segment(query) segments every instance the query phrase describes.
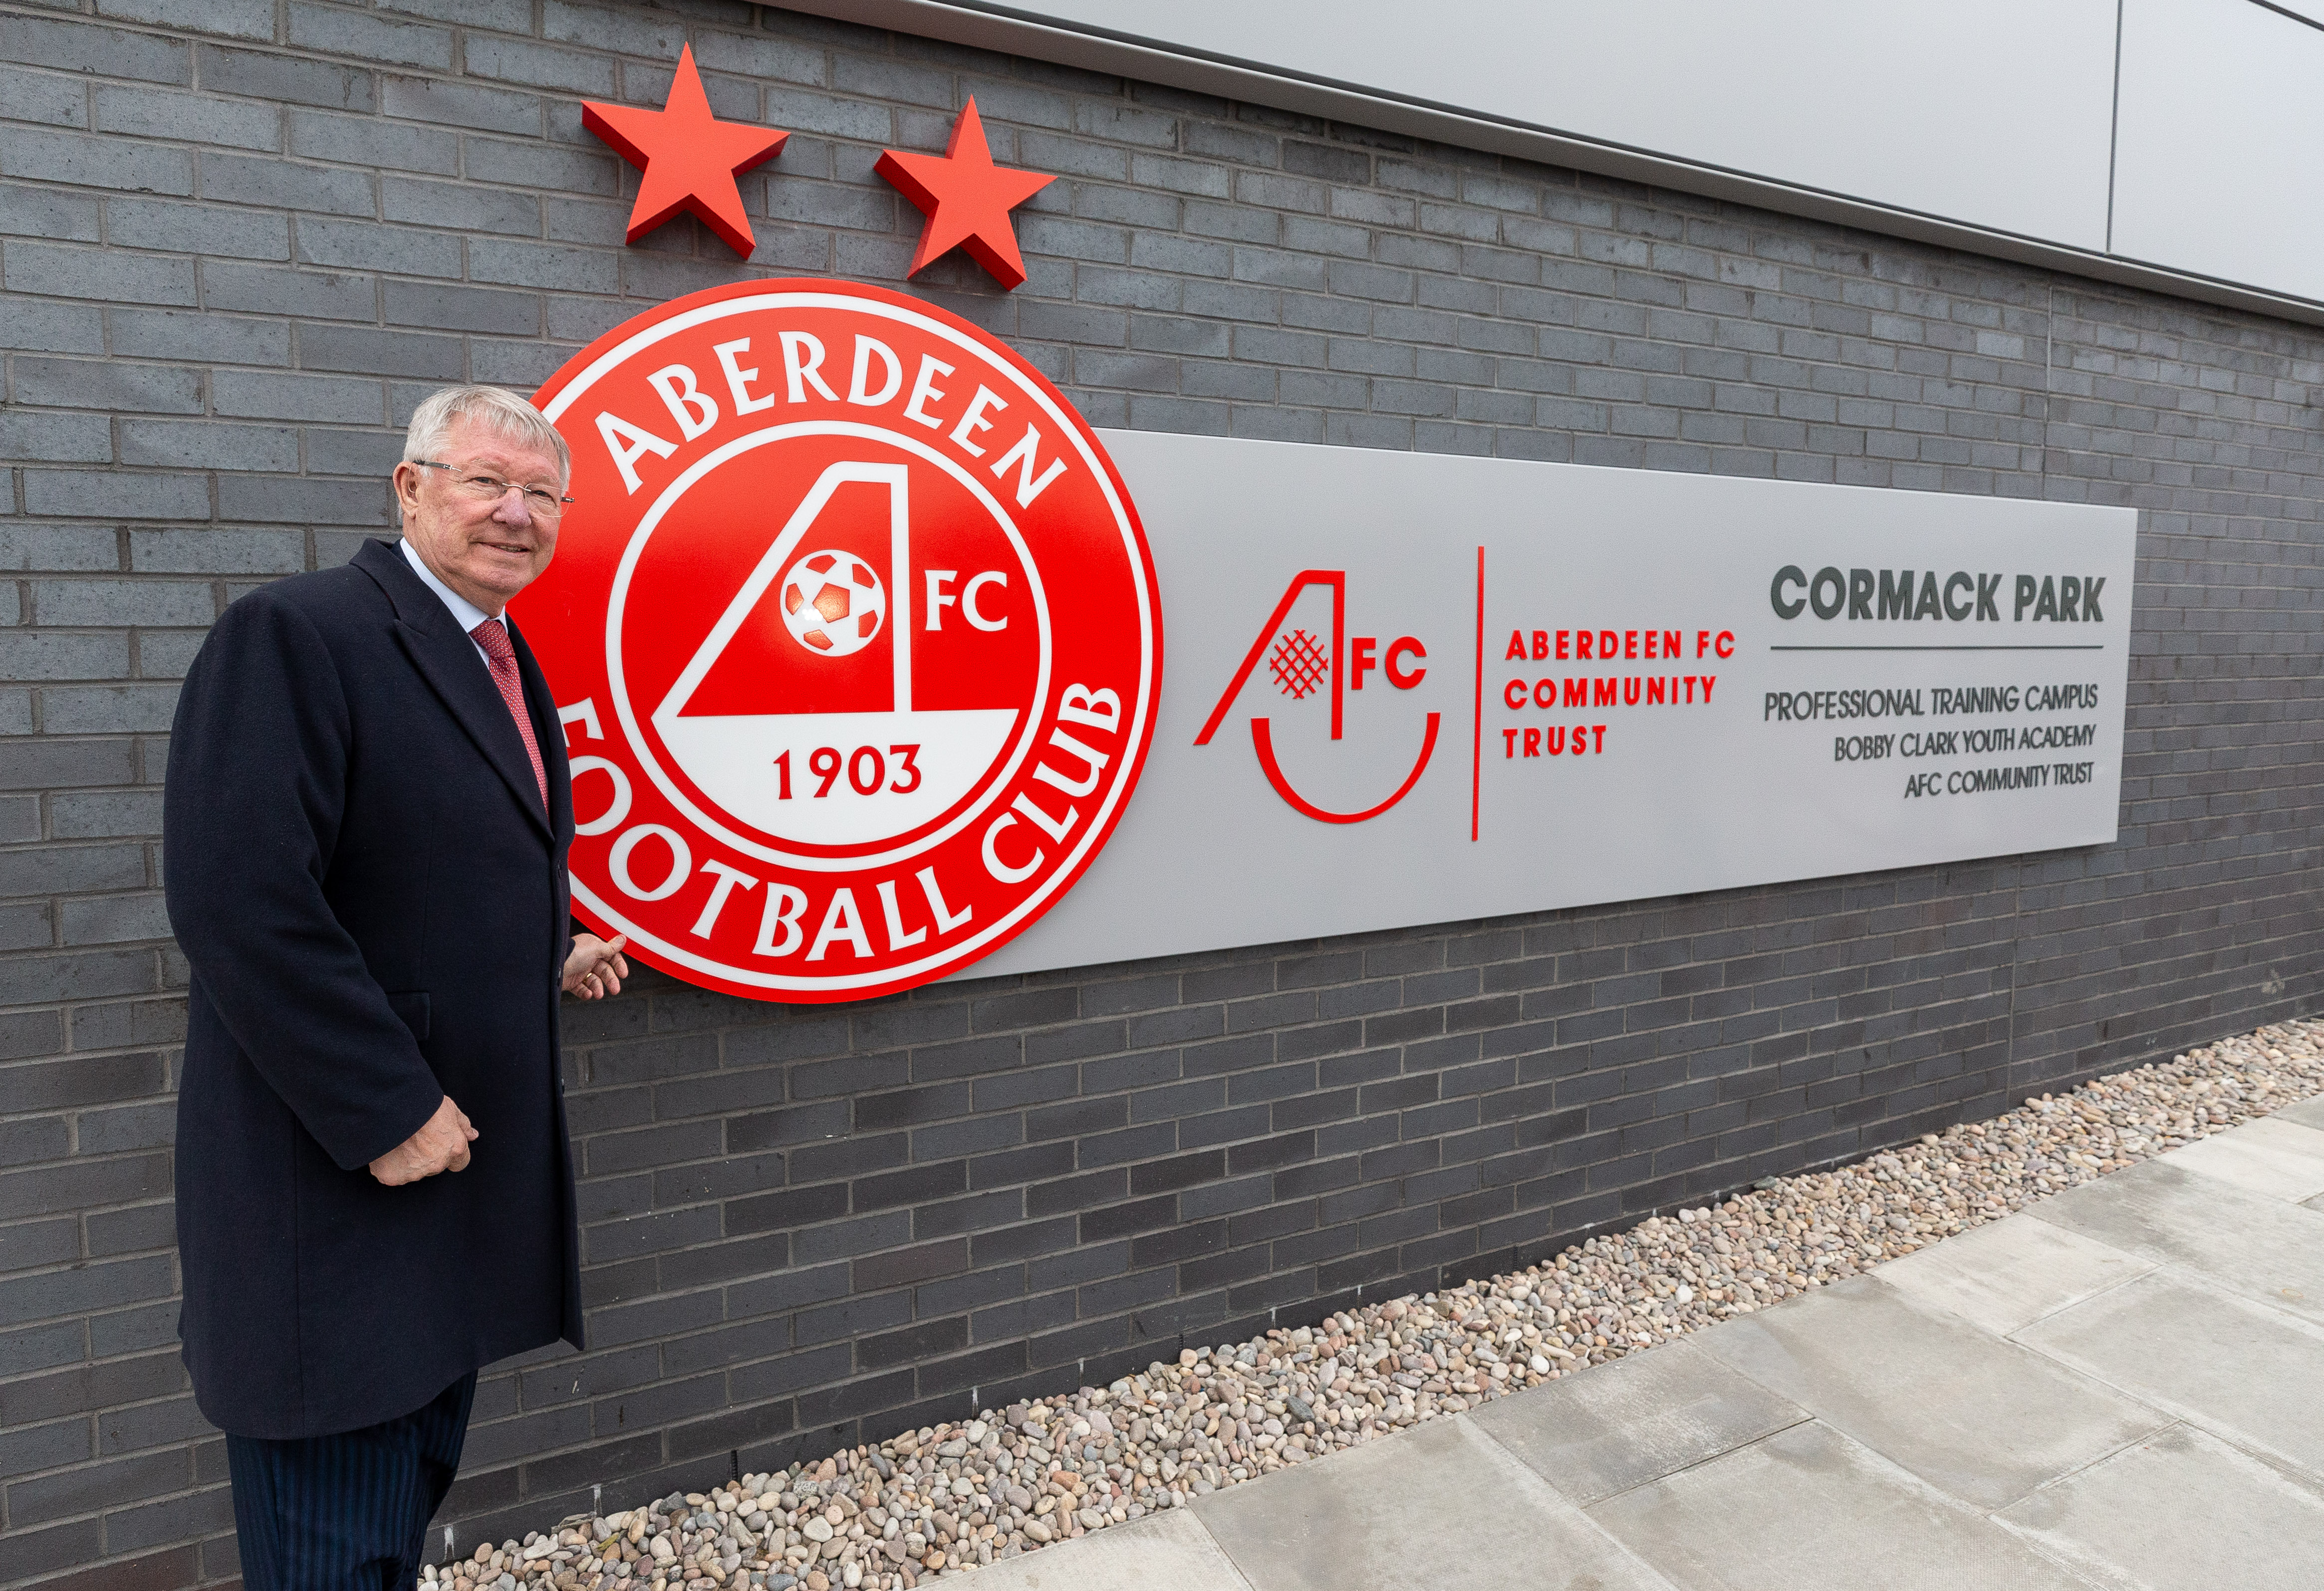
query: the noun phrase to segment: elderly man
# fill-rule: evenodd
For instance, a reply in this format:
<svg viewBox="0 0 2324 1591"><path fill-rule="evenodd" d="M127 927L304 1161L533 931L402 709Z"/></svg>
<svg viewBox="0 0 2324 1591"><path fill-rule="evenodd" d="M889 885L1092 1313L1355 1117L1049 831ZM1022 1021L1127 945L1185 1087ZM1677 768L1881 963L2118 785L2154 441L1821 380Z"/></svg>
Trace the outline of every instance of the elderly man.
<svg viewBox="0 0 2324 1591"><path fill-rule="evenodd" d="M168 909L192 973L177 1139L177 1218L185 1293L180 1335L199 1407L226 1439L244 1579L252 1591L389 1591L413 1584L430 1518L456 1472L478 1366L557 1341L582 1342L573 1193L558 1062L558 993L611 995L627 973L621 943L570 933L564 858L573 832L563 735L549 685L503 608L551 561L570 464L564 442L534 409L496 388L438 391L416 410L394 481L405 538L364 545L349 566L281 580L232 604L191 666L175 721L164 819Z"/></svg>

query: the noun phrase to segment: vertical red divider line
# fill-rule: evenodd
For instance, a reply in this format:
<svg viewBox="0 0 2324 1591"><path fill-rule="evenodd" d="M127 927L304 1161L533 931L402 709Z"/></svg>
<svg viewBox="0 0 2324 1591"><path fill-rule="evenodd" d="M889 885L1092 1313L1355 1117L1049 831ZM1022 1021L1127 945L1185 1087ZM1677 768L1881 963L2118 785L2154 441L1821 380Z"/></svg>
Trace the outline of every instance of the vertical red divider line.
<svg viewBox="0 0 2324 1591"><path fill-rule="evenodd" d="M1484 571L1484 549L1480 545L1477 550L1477 587L1474 694L1472 722L1471 841L1475 842L1480 838L1480 823L1481 766L1481 724L1483 682L1483 630L1485 599Z"/></svg>

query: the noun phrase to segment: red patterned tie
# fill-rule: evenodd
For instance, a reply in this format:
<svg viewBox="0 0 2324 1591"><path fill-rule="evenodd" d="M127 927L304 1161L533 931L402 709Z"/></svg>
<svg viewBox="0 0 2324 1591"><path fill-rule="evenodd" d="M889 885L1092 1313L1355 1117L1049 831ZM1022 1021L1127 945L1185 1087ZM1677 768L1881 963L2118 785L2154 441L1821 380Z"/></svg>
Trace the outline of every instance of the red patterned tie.
<svg viewBox="0 0 2324 1591"><path fill-rule="evenodd" d="M545 812L548 808L545 768L530 716L523 700L519 668L512 643L501 621L487 620L468 633L487 657L492 677L512 715L531 762Z"/></svg>

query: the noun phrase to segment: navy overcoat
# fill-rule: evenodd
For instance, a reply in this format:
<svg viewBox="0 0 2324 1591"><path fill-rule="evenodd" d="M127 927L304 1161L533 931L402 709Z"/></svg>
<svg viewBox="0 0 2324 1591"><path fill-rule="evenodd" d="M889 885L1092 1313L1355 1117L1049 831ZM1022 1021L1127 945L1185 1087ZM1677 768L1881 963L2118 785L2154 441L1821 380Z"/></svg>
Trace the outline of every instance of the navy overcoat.
<svg viewBox="0 0 2324 1591"><path fill-rule="evenodd" d="M548 813L514 722L474 644L392 544L369 541L348 566L280 580L231 603L191 665L176 714L165 794L165 880L169 914L192 973L175 1151L184 1355L202 1413L230 1434L285 1439L350 1430L415 1411L470 1369L558 1339L582 1345L571 1169L558 1065L558 978L570 943L565 860L573 826L564 737L546 680L521 634L513 641L550 792ZM415 1133L448 1093L479 1132L469 1167L392 1189L375 1182L367 1164Z"/></svg>

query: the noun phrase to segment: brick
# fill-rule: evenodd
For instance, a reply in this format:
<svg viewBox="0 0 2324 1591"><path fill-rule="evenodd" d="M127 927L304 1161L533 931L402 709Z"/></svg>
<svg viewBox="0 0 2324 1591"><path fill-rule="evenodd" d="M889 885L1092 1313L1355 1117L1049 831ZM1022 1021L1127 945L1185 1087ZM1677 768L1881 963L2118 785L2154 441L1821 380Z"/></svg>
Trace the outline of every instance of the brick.
<svg viewBox="0 0 2324 1591"><path fill-rule="evenodd" d="M601 54L589 53L473 32L465 37L464 63L468 75L507 82L606 97L615 92L614 62Z"/></svg>
<svg viewBox="0 0 2324 1591"><path fill-rule="evenodd" d="M160 794L157 790L96 793L62 793L51 798L52 833L59 839L104 838L124 835L157 836L161 832Z"/></svg>
<svg viewBox="0 0 2324 1591"><path fill-rule="evenodd" d="M8 1485L7 1498L11 1522L39 1522L91 1510L119 1499L181 1489L190 1478L190 1455L182 1448L161 1453L126 1457Z"/></svg>
<svg viewBox="0 0 2324 1591"><path fill-rule="evenodd" d="M203 198L229 203L279 206L293 209L353 216L374 215L378 205L372 176L346 169L266 157L207 154L201 161L199 193Z"/></svg>
<svg viewBox="0 0 2324 1591"><path fill-rule="evenodd" d="M204 143L246 151L276 148L281 137L281 111L271 106L185 92L101 84L93 88L91 125L96 131L134 137Z"/></svg>
<svg viewBox="0 0 2324 1591"><path fill-rule="evenodd" d="M301 264L424 276L457 276L462 254L457 238L401 225L384 225L370 221L301 216L297 221L297 257ZM373 303L367 291L347 317L368 317ZM352 280L368 281L369 278L348 278Z"/></svg>
<svg viewBox="0 0 2324 1591"><path fill-rule="evenodd" d="M453 64L453 34L448 28L331 6L310 5L296 0L287 7L288 42L303 50L374 62L447 69Z"/></svg>
<svg viewBox="0 0 2324 1591"><path fill-rule="evenodd" d="M618 289L619 258L610 252L479 237L469 244L469 276L474 281L576 292L613 292Z"/></svg>
<svg viewBox="0 0 2324 1591"><path fill-rule="evenodd" d="M207 261L202 268L206 300L212 308L233 310L262 310L317 317L367 320L375 317L377 298L374 280L366 276ZM287 363L287 358L264 360L266 363Z"/></svg>
<svg viewBox="0 0 2324 1591"><path fill-rule="evenodd" d="M96 1264L69 1271L42 1273L0 1278L0 1326L168 1297L171 1290L171 1261L166 1257L145 1257Z"/></svg>
<svg viewBox="0 0 2324 1591"><path fill-rule="evenodd" d="M185 44L148 34L75 21L53 20L20 15L0 16L0 58L56 69L181 85L189 82L189 51Z"/></svg>
<svg viewBox="0 0 2324 1591"><path fill-rule="evenodd" d="M577 349L567 345L522 342L511 343L472 341L468 346L470 380L530 391L546 382Z"/></svg>
<svg viewBox="0 0 2324 1591"><path fill-rule="evenodd" d="M143 678L161 679L182 678L189 669L204 639L203 631L145 631L137 636L138 675ZM166 744L155 743L147 750L148 778L157 783L166 770Z"/></svg>
<svg viewBox="0 0 2324 1591"><path fill-rule="evenodd" d="M309 422L382 424L385 415L385 393L379 381L346 377L276 374L221 371L212 376L212 399L216 413L240 418L291 419Z"/></svg>
<svg viewBox="0 0 2324 1591"><path fill-rule="evenodd" d="M299 572L304 566L304 539L297 531L226 529L130 531L131 566L141 574L276 575ZM154 637L144 637L140 648L146 675L155 673Z"/></svg>
<svg viewBox="0 0 2324 1591"><path fill-rule="evenodd" d="M83 83L72 78L44 72L29 71L0 67L0 118L10 122L86 128L89 125L87 88Z"/></svg>
<svg viewBox="0 0 2324 1591"><path fill-rule="evenodd" d="M107 235L115 245L248 259L281 261L290 259L290 222L286 216L208 206L115 198L106 208Z"/></svg>
<svg viewBox="0 0 2324 1591"><path fill-rule="evenodd" d="M289 328L278 322L208 314L144 310L115 307L104 311L111 325L115 354L130 358L211 361L234 364L280 365L289 363ZM19 334L18 347L32 346L20 339L25 318L11 309L11 320ZM215 266L210 276L214 308L218 279ZM95 348L74 347L60 351L102 352L101 343Z"/></svg>
<svg viewBox="0 0 2324 1591"><path fill-rule="evenodd" d="M423 284L392 280L383 284L385 317L389 324L486 333L500 336L537 336L540 328L540 302L538 295L446 284Z"/></svg>
<svg viewBox="0 0 2324 1591"><path fill-rule="evenodd" d="M814 87L825 82L825 52L819 48L791 40L761 36L749 37L721 31L705 31L694 40L697 64L704 71L728 72L762 80L775 80Z"/></svg>
<svg viewBox="0 0 2324 1591"><path fill-rule="evenodd" d="M77 734L115 732L165 732L170 729L177 697L176 685L120 685L46 689L42 694L43 725L52 732Z"/></svg>
<svg viewBox="0 0 2324 1591"><path fill-rule="evenodd" d="M341 115L312 111L292 111L289 120L289 153L303 159L377 168L387 173L421 172L450 176L458 170L458 136L451 131L383 121L374 117ZM397 179L384 178L383 188L392 190Z"/></svg>
<svg viewBox="0 0 2324 1591"><path fill-rule="evenodd" d="M19 351L101 354L104 350L104 313L97 307L60 303L0 293L0 315L5 315L13 345Z"/></svg>
<svg viewBox="0 0 2324 1591"><path fill-rule="evenodd" d="M0 414L0 455L28 462L56 463L110 463L113 456L112 427L101 414L45 414L15 412Z"/></svg>
<svg viewBox="0 0 2324 1591"><path fill-rule="evenodd" d="M540 232L541 206L537 196L502 189L390 176L383 182L382 214L391 222L505 235L532 235ZM456 255L454 265L436 274L457 274ZM479 237L477 244L495 241Z"/></svg>
<svg viewBox="0 0 2324 1591"><path fill-rule="evenodd" d="M23 357L14 361L13 396L17 402L32 405L84 408L143 414L199 414L203 408L200 372L189 367Z"/></svg>
<svg viewBox="0 0 2324 1591"><path fill-rule="evenodd" d="M0 742L0 790L66 788L124 785L134 782L134 746L122 741L41 740ZM50 968L25 966L14 981L21 987L38 987L37 979ZM5 971L0 971L0 982L9 981Z"/></svg>
<svg viewBox="0 0 2324 1591"><path fill-rule="evenodd" d="M101 235L100 205L93 198L42 189L11 186L0 186L0 232L7 235L89 243L98 242Z"/></svg>
<svg viewBox="0 0 2324 1591"><path fill-rule="evenodd" d="M390 492L385 481L337 481L226 475L217 484L221 518L244 522L383 526L390 521Z"/></svg>
<svg viewBox="0 0 2324 1591"><path fill-rule="evenodd" d="M339 110L370 112L378 107L378 89L372 71L271 52L260 52L202 44L195 52L201 86L208 91Z"/></svg>
<svg viewBox="0 0 2324 1591"><path fill-rule="evenodd" d="M129 654L127 635L95 635L67 631L0 630L0 678L13 681L110 678L128 673ZM6 862L25 853L0 853L0 878L8 872ZM142 882L142 863L137 880Z"/></svg>
<svg viewBox="0 0 2324 1591"><path fill-rule="evenodd" d="M208 485L201 476L157 473L36 470L24 472L25 503L29 512L62 518L206 520L210 516Z"/></svg>
<svg viewBox="0 0 2324 1591"><path fill-rule="evenodd" d="M298 326L297 358L301 369L323 372L347 372L434 382L456 382L466 374L466 353L459 339L403 331L384 331L366 326L308 324Z"/></svg>
<svg viewBox="0 0 2324 1591"><path fill-rule="evenodd" d="M344 431L308 428L303 434L310 474L388 475L401 457L403 438L401 433Z"/></svg>
<svg viewBox="0 0 2324 1591"><path fill-rule="evenodd" d="M620 193L622 173L629 169L607 149L544 147L537 143L516 143L471 137L465 142L464 163L466 175L472 179L519 187L536 187L610 197Z"/></svg>
<svg viewBox="0 0 2324 1591"><path fill-rule="evenodd" d="M30 243L12 243L6 248L0 278L12 291L155 305L190 306L196 302L194 263L191 260L124 254Z"/></svg>
<svg viewBox="0 0 2324 1591"><path fill-rule="evenodd" d="M63 1366L78 1366L84 1357L86 1332L80 1321L0 1332L0 1374L14 1379L34 1376L34 1373ZM86 1407L88 1379L77 1369L63 1376L42 1376L11 1389L8 1422L14 1424ZM51 1402L43 1401L36 1407L23 1400L38 1396L40 1388L60 1385L64 1391Z"/></svg>
<svg viewBox="0 0 2324 1591"><path fill-rule="evenodd" d="M159 24L199 32L266 41L274 38L275 13L274 0L99 0L97 8L101 15L124 21Z"/></svg>
<svg viewBox="0 0 2324 1591"><path fill-rule="evenodd" d="M686 41L682 28L676 19L638 15L605 6L565 4L563 0L546 0L542 13L542 33L547 39L675 62ZM524 32L530 22L530 9L516 0L506 7L512 14L511 22L494 24L500 32Z"/></svg>
<svg viewBox="0 0 2324 1591"><path fill-rule="evenodd" d="M161 896L158 892L143 895L114 896L62 902L60 915L61 941L67 946L111 943L170 938L171 927Z"/></svg>
<svg viewBox="0 0 2324 1591"><path fill-rule="evenodd" d="M765 98L767 122L774 125L801 133L816 133L870 143L887 143L894 135L892 111L885 106L850 97L838 97L776 85L768 88Z"/></svg>
<svg viewBox="0 0 2324 1591"><path fill-rule="evenodd" d="M106 1521L107 1545L115 1550L138 1551L164 1543L174 1543L194 1536L217 1537L221 1531L230 1532L234 1522L231 1492L224 1485L213 1485L205 1490L109 1513ZM181 1418L191 1407L190 1399L162 1406ZM204 1435L208 1430L205 1422L191 1429ZM183 1551L181 1547L171 1546L169 1552Z"/></svg>
<svg viewBox="0 0 2324 1591"><path fill-rule="evenodd" d="M87 1107L154 1096L166 1086L166 1074L158 1053L113 1056L79 1056L69 1062L11 1066L0 1071L0 1098L9 1100L11 1109L54 1109ZM58 1043L52 1019L44 1027L26 1022L12 1023L5 1034L7 1048L15 1053L37 1053Z"/></svg>
<svg viewBox="0 0 2324 1591"><path fill-rule="evenodd" d="M189 422L125 418L118 422L121 442L121 462L124 464L198 469L207 468L294 472L298 467L298 432L290 427L242 426L208 420Z"/></svg>
<svg viewBox="0 0 2324 1591"><path fill-rule="evenodd" d="M542 131L540 101L532 96L479 86L392 74L384 77L380 86L380 106L388 116L417 121L431 127L456 126L479 131L536 136Z"/></svg>
<svg viewBox="0 0 2324 1591"><path fill-rule="evenodd" d="M0 1463L6 1464L11 1473L25 1474L87 1460L93 1456L89 1423L85 1418L15 1430L0 1438ZM99 1546L93 1531L88 1547L92 1556Z"/></svg>

